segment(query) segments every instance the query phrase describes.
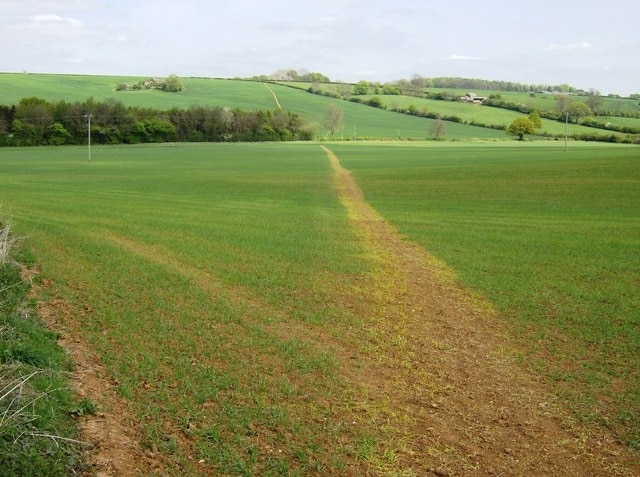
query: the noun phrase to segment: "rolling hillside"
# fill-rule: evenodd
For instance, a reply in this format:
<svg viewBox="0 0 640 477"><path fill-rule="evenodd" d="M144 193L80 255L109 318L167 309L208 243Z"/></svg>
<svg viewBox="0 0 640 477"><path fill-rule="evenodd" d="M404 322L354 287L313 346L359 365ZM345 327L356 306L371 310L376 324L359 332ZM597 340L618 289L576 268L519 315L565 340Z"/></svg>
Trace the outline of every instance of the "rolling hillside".
<svg viewBox="0 0 640 477"><path fill-rule="evenodd" d="M351 96L355 101L366 104L372 100L379 102L381 107L389 110L407 112L411 106L419 115L440 116L446 119L454 117L463 124L497 128L504 128L517 118L529 115L506 106L474 104L448 100L443 98L457 98L467 94L469 90L446 88L426 88L423 97L401 94L371 94ZM601 114L590 118L592 125L568 123L567 133L573 137L598 135L605 136L628 133L637 134L640 129L640 103L635 99L615 97L601 97ZM477 95L486 97L497 96L507 104L529 111L556 112L556 98L555 94L481 90L471 90ZM280 82L284 86L305 90L313 89L329 96L344 96L344 85L336 84L313 84L306 82ZM565 132L565 122L543 118L543 125L539 133L546 136L563 136ZM572 102L587 102L587 96L574 95L570 96Z"/></svg>
<svg viewBox="0 0 640 477"><path fill-rule="evenodd" d="M323 96L314 95L302 90L270 83L271 92L263 83L250 81L200 78L184 78L185 91L178 93L169 93L157 90L126 91L116 92L115 87L122 82L137 82L142 78L107 76L57 75L0 73L0 104L15 104L22 98L35 96L48 100L83 101L90 97L98 101L117 100L128 106L138 106L162 109L187 108L193 105L204 105L246 109L274 110L278 108L274 94L283 108L301 115L308 121L319 126L329 104L336 104L343 109L344 125L341 135L346 138L404 138L423 139L429 136L429 129L433 120L409 116ZM448 123L446 129L446 139L507 139L507 135L501 131L461 124Z"/></svg>
<svg viewBox="0 0 640 477"><path fill-rule="evenodd" d="M427 139L433 120L422 116L426 114L455 119L446 121L446 140L491 139L511 139L501 130L518 117L528 117L524 113L496 107L404 95L360 95L356 103L331 96L338 96L343 85L323 84L322 89L331 94L323 95L309 93L310 83L297 82L271 83L234 79L184 78L185 91L170 93L159 90L116 91L118 84L139 82L142 77L0 73L0 104L7 105L14 104L26 97L38 97L50 101L84 101L90 98L100 101L116 100L127 106L147 107L163 110L196 106L214 106L245 110L273 110L280 107L300 115L315 127L318 139L324 136L322 124L327 108L333 103L343 110L343 127L339 134L341 138ZM598 136L609 139L613 133L621 139L625 136L620 131L632 132L640 129L640 118L634 117L640 110L636 100L620 98L601 98L604 110L614 115L594 117L600 128L577 124L568 124L568 135L576 137ZM552 111L555 103L553 95L511 92L476 91L480 95L498 94L508 103L537 108L541 111ZM542 135L560 137L565 133L565 123L543 118ZM463 90L440 90L428 89L426 94L463 95ZM372 108L366 105L375 96L380 100L382 108ZM417 111L417 115L403 114L410 108ZM576 96L575 101L585 101L584 97Z"/></svg>

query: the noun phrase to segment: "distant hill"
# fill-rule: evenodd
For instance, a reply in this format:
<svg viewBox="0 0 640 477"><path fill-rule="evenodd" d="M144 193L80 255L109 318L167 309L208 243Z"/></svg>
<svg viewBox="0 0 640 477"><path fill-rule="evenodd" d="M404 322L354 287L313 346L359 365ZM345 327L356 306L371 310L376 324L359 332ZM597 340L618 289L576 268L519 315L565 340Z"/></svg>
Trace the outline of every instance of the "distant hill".
<svg viewBox="0 0 640 477"><path fill-rule="evenodd" d="M166 110L173 108L188 108L193 105L204 105L255 110L274 110L278 108L274 94L282 108L299 114L319 128L329 104L337 104L343 111L343 126L340 137L377 138L401 138L424 139L428 137L431 119L414 117L394 112L371 108L364 105L312 94L306 91L270 83L268 89L263 82L233 79L182 78L185 89L177 94L154 89L127 91L115 91L120 83L134 84L146 78L139 77L67 75L0 73L0 104L15 104L22 98L35 96L48 100L83 101L90 97L97 101L116 100L127 106L151 107ZM447 126L446 139L507 139L505 132L467 125L453 123Z"/></svg>
<svg viewBox="0 0 640 477"><path fill-rule="evenodd" d="M121 84L132 85L154 79L139 77L6 73L0 73L0 105L11 105L26 97L37 97L52 101L81 102L91 98L97 101L117 101L126 106L148 107L165 110L195 106L214 106L252 110L274 110L280 107L300 115L313 125L321 136L323 119L329 106L336 105L343 111L343 126L338 136L344 138L391 138L424 139L430 137L430 129L436 116L445 119L445 139L510 139L503 130L510 122L519 117L526 117L528 113L505 108L459 103L456 98L468 92L464 90L412 87L404 94L401 81L393 94L386 94L381 85L377 86L379 94L353 95L354 85L311 82L279 82L235 79L181 78L185 90L178 92L168 92L157 89L122 89ZM640 108L637 99L603 98L603 109L613 114L595 118L594 124L614 128L610 131L570 123L568 133L576 137L594 136L618 141L628 137L614 131L626 128L630 132L640 131ZM554 108L554 96L550 94L499 91L503 103L513 106L521 105L542 110ZM542 134L559 137L564 134L564 123L543 118ZM477 94L489 96L497 92L488 90L477 90ZM573 96L577 100L585 98Z"/></svg>

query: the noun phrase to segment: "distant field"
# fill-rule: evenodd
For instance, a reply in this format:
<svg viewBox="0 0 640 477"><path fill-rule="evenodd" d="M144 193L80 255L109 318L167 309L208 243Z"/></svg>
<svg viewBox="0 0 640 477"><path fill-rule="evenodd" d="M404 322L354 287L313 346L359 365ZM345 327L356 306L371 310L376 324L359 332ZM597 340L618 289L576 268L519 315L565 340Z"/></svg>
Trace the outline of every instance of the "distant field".
<svg viewBox="0 0 640 477"><path fill-rule="evenodd" d="M534 93L534 94L522 92L499 91L467 89L427 88L426 90L433 93L442 92L447 92L452 94L461 96L471 91L479 95L488 97L493 94L500 94L504 100L518 104L529 104L534 105L541 110L553 110L556 102L554 94ZM640 112L640 106L639 101L625 98L612 98L604 96L602 99L604 108L613 110L617 110L624 113L635 113ZM571 95L571 100L586 102L587 96Z"/></svg>
<svg viewBox="0 0 640 477"><path fill-rule="evenodd" d="M263 83L237 80L184 78L185 92L171 93L155 90L115 92L115 87L121 82L134 83L142 78L98 76L17 74L0 74L0 104L12 104L24 97L36 96L49 100L83 101L90 97L100 100L116 99L129 106L151 107L166 110L174 107L187 108L193 105L205 105L245 109L275 110L277 105L271 92ZM299 114L308 121L320 126L329 104L335 104L343 109L344 127L339 135L345 138L401 138L424 139L429 137L430 120L375 109L365 106L311 94L304 91L271 84L270 86L283 108ZM446 139L507 139L505 132L452 123L447 125Z"/></svg>
<svg viewBox="0 0 640 477"><path fill-rule="evenodd" d="M631 127L636 128L640 130L640 118L629 118L613 116L600 116L595 119L604 122L608 122L615 126L624 127Z"/></svg>
<svg viewBox="0 0 640 477"><path fill-rule="evenodd" d="M429 128L432 123L430 119L413 117L404 114L381 110L358 104L307 93L283 86L273 85L272 87L276 93L283 107L308 117L317 122L321 122L328 104L335 104L343 109L344 120L343 137L400 138L417 138L424 139L430 137ZM508 137L504 132L466 125L453 123L447 123L445 137L449 139L504 139Z"/></svg>
<svg viewBox="0 0 640 477"><path fill-rule="evenodd" d="M569 401L583 419L603 422L616 428L627 442L640 447L640 301L637 291L640 275L640 167L637 147L572 146L566 154L559 147L457 146L438 149L406 146L345 147L341 145L333 148L364 190L366 198L400 230L457 269L461 280L491 300L510 320L525 349L523 359L556 380L558 391Z"/></svg>
<svg viewBox="0 0 640 477"><path fill-rule="evenodd" d="M357 97L364 103L375 96L381 99L382 103L386 108L406 110L412 105L416 107L419 112L425 111L445 116L457 116L468 124L482 124L486 126L508 126L514 119L528 115L502 108L496 108L459 102L437 100L401 95L361 95ZM554 95L542 94L538 93L534 94L502 91L488 91L474 90L475 93L484 96L499 94L507 101L537 108L542 111L555 109L556 103ZM640 111L640 107L635 100L610 98L603 98L603 106L615 110L628 113ZM565 132L565 126L563 122L543 119L543 125L541 132L561 137ZM569 135L595 134L607 134L607 131L575 124L568 124L567 131ZM640 118L607 117L607 121L615 126L623 126L640 127ZM447 93L457 96L466 94L467 90L449 89L436 89L430 88L426 91L434 93ZM301 82L282 82L281 84L294 89L307 90L312 84ZM321 85L328 90L338 94L340 90L338 84ZM586 97L572 96L574 101L586 101ZM595 119L605 120L603 116Z"/></svg>
<svg viewBox="0 0 640 477"><path fill-rule="evenodd" d="M262 83L215 79L184 78L185 91L177 93L169 93L158 90L124 91L116 92L115 87L121 83L136 83L145 78L133 77L66 75L26 74L2 73L0 77L0 104L11 104L25 97L34 96L49 100L82 101L92 97L98 100L116 99L128 106L142 106L163 109L175 107L185 108L191 105L207 105L247 109L275 109L276 105L272 95Z"/></svg>
<svg viewBox="0 0 640 477"><path fill-rule="evenodd" d="M470 123L472 121L489 125L501 125L506 127L515 119L521 117L528 117L528 115L500 108L457 102L432 100L398 95L385 95L379 96L388 108L407 108L413 104L420 111L424 108L430 112L446 116L457 116ZM543 118L541 132L556 135L562 135L565 131L564 123ZM569 135L576 134L593 133L595 128L589 128L581 125L569 124L567 129ZM362 96L363 100L371 99L372 95Z"/></svg>
<svg viewBox="0 0 640 477"><path fill-rule="evenodd" d="M474 89L438 88L426 88L425 91L432 93L446 93L456 96L462 96L469 92L473 92L480 96L501 95L504 100L517 104L533 106L540 110L554 110L556 103L555 94L517 92L509 91L481 90ZM636 113L640 112L640 101L626 98L620 98L602 97L603 107L608 110L616 111L622 113ZM283 82L280 84L307 90L312 84L303 82ZM572 100L586 102L587 96L571 95ZM329 84L326 88L337 91L337 85Z"/></svg>

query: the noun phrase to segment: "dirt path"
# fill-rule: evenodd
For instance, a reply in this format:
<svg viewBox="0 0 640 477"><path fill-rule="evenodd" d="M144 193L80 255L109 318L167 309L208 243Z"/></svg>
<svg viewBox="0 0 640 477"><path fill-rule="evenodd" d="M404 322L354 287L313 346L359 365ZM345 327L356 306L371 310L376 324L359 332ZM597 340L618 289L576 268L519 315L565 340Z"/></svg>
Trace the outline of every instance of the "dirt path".
<svg viewBox="0 0 640 477"><path fill-rule="evenodd" d="M48 327L60 334L59 344L67 351L76 368L71 377L71 384L80 398L87 398L98 407L95 415L86 415L80 418L81 440L92 444L87 457L93 473L99 477L145 475L161 471L164 466L164 457L157 453L145 452L139 446L141 433L136 424L137 420L126 401L117 394L116 385L108 377L97 355L89 344L81 338L82 334L79 328L79 320L83 318L66 302L59 298L53 298L38 302L38 313ZM32 297L37 299L47 285L46 280L41 287L33 286L31 292Z"/></svg>
<svg viewBox="0 0 640 477"><path fill-rule="evenodd" d="M264 82L265 87L270 91L273 96L275 101L278 108L278 109L282 109L282 107L274 91L265 83Z"/></svg>
<svg viewBox="0 0 640 477"><path fill-rule="evenodd" d="M415 244L405 239L370 206L350 174L328 148L323 147L332 165L340 197L374 266L373 275L344 298L359 316L367 317L363 327L369 341L370 366L356 380L368 391L371 400L387 407L380 419L396 430L396 438L405 444L395 449L400 468L410 468L415 475L586 476L640 475L640 464L637 457L605 430L579 426L541 381L516 362L516 354L508 337L501 332L501 319L482 298L472 296L455 281L453 273Z"/></svg>

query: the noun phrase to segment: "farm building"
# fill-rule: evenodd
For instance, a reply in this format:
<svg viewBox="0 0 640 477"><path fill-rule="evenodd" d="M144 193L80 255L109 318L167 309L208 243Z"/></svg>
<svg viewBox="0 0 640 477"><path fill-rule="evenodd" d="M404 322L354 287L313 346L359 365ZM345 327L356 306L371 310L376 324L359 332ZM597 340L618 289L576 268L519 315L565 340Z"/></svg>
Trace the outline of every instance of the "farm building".
<svg viewBox="0 0 640 477"><path fill-rule="evenodd" d="M475 93L469 92L464 95L464 96L460 97L460 100L466 102L476 103L478 104L482 103L485 99L485 97L476 95Z"/></svg>

